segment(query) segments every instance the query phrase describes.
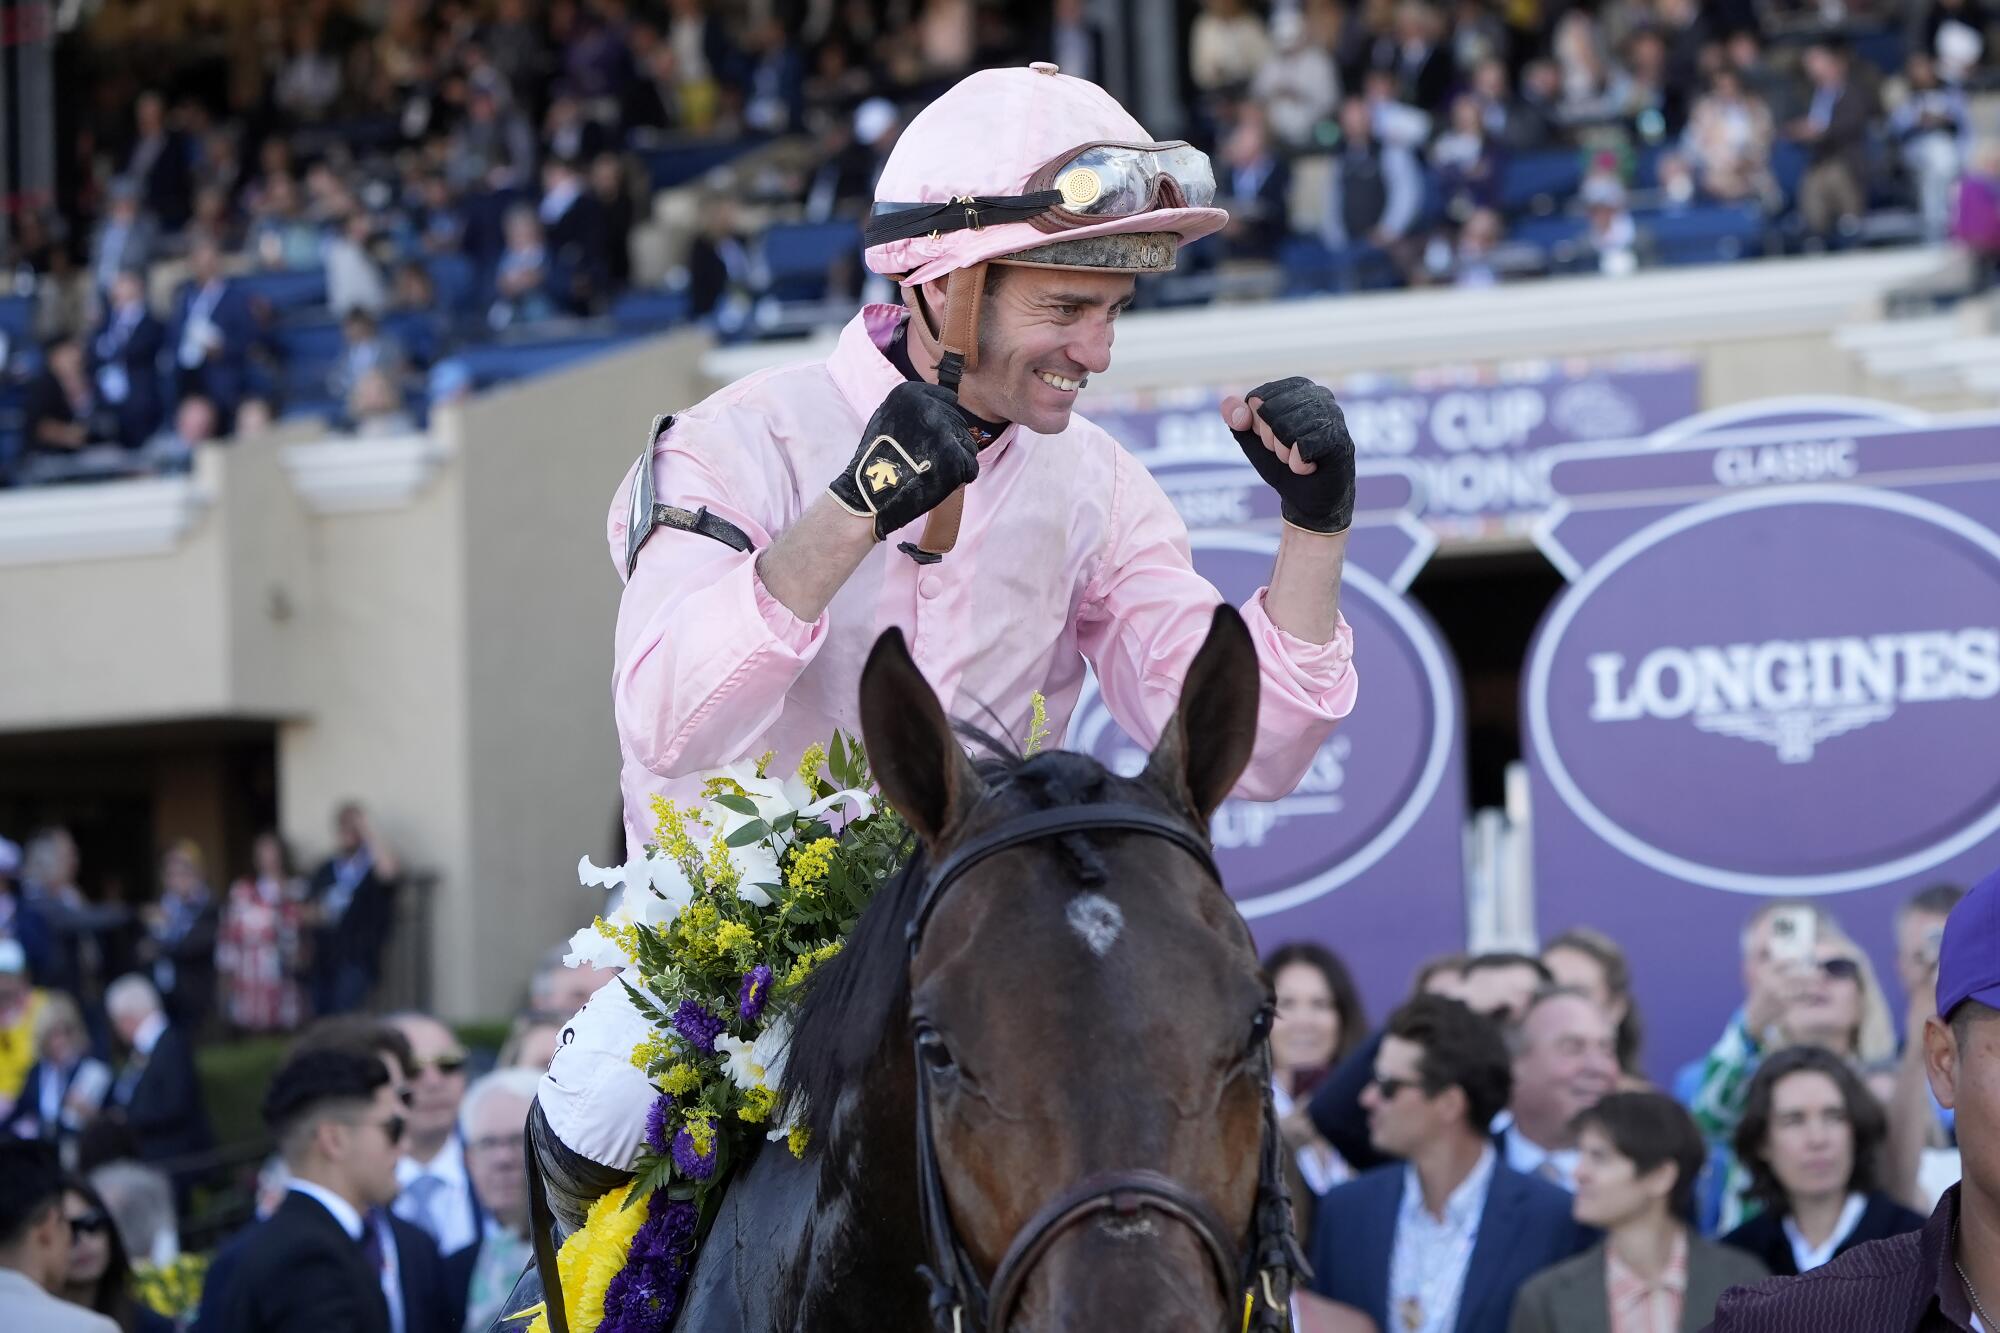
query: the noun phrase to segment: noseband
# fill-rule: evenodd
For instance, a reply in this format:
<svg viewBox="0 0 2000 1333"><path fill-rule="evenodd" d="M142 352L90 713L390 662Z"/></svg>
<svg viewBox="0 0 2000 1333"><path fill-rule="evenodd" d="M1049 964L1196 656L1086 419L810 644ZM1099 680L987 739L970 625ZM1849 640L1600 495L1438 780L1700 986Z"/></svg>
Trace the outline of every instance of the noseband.
<svg viewBox="0 0 2000 1333"><path fill-rule="evenodd" d="M1240 1326L1232 1319L1227 1333L1279 1333L1289 1327L1289 1296L1294 1279L1310 1273L1293 1235L1291 1206L1282 1171L1282 1143L1272 1098L1267 1053L1264 1059L1263 1124L1257 1199L1247 1248L1238 1246L1208 1203L1179 1182L1153 1171L1137 1169L1093 1173L1052 1198L1016 1234L995 1271L989 1292L953 1228L937 1159L926 1060L915 1050L918 1184L929 1262L918 1269L929 1284L931 1312L938 1333L1005 1333L1034 1266L1067 1230L1098 1216L1132 1219L1151 1211L1186 1226L1202 1243L1226 1299L1241 1293L1246 1300ZM1007 820L955 849L930 875L905 933L912 969L929 919L950 887L978 862L1025 844L1062 835L1111 831L1139 833L1167 841L1189 854L1220 883L1207 838L1191 823L1139 805L1124 803L1074 806L1034 811Z"/></svg>

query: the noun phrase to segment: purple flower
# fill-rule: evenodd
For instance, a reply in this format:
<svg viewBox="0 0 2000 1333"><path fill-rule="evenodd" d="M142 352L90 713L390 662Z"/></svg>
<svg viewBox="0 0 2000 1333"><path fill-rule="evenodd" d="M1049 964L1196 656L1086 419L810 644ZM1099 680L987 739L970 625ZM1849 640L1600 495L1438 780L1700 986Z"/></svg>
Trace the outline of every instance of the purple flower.
<svg viewBox="0 0 2000 1333"><path fill-rule="evenodd" d="M676 1135L671 1146L671 1155L676 1166L684 1176L692 1180L707 1180L713 1173L715 1165L715 1151L712 1138L710 1149L706 1154L698 1153L689 1130L683 1127Z"/></svg>
<svg viewBox="0 0 2000 1333"><path fill-rule="evenodd" d="M738 1014L744 1021L754 1021L759 1018L767 1003L773 976L772 969L767 965L759 964L744 975L739 996Z"/></svg>
<svg viewBox="0 0 2000 1333"><path fill-rule="evenodd" d="M611 1280L604 1297L604 1317L599 1325L600 1333L667 1333L679 1295L677 1275L661 1273L647 1265L630 1262Z"/></svg>
<svg viewBox="0 0 2000 1333"><path fill-rule="evenodd" d="M715 1037L723 1030L723 1021L692 1000L683 1000L675 1012L672 1022L679 1035L699 1052L713 1053Z"/></svg>
<svg viewBox="0 0 2000 1333"><path fill-rule="evenodd" d="M668 1200L664 1191L656 1191L652 1198L650 1216L636 1234L631 1250L632 1261L650 1264L681 1265L690 1257L699 1211L693 1202Z"/></svg>
<svg viewBox="0 0 2000 1333"><path fill-rule="evenodd" d="M645 1131L645 1143L655 1154L664 1155L669 1151L668 1121L676 1104L671 1096L661 1093L648 1109Z"/></svg>

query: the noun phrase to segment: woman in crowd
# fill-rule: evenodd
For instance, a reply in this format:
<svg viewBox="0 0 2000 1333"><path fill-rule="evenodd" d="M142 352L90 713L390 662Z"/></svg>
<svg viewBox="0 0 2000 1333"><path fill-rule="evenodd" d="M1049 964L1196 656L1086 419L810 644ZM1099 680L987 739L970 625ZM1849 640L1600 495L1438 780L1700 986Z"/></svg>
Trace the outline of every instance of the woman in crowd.
<svg viewBox="0 0 2000 1333"><path fill-rule="evenodd" d="M1576 1221L1605 1232L1604 1242L1575 1258L1542 1272L1521 1288L1513 1310L1509 1333L1689 1333L1707 1326L1720 1295L1730 1287L1767 1276L1757 1259L1703 1239L1694 1228L1696 1183L1707 1151L1692 1117L1670 1097L1654 1092L1618 1092L1609 1095L1576 1118L1579 1154L1573 1212Z"/></svg>
<svg viewBox="0 0 2000 1333"><path fill-rule="evenodd" d="M131 1264L120 1236L102 1199L87 1181L72 1175L65 1183L63 1207L72 1235L68 1273L59 1295L66 1300L111 1318L124 1333L172 1333L174 1323L143 1305L134 1296Z"/></svg>
<svg viewBox="0 0 2000 1333"><path fill-rule="evenodd" d="M1557 983L1586 992L1600 1007L1615 1027L1617 1056L1623 1089L1636 1091L1648 1086L1640 1069L1639 1055L1642 1039L1642 1027L1632 992L1630 968L1622 949L1605 934L1589 927L1575 927L1552 939L1542 950L1542 959Z"/></svg>
<svg viewBox="0 0 2000 1333"><path fill-rule="evenodd" d="M1749 1085L1761 1062L1776 1052L1803 1045L1828 1051L1865 1077L1882 1075L1882 1085L1875 1092L1878 1113L1892 1086L1887 1070L1895 1059L1895 1033L1882 992L1868 959L1829 915L1816 913L1812 962L1801 964L1767 956L1753 962L1748 999L1739 1021L1733 1022L1707 1055L1691 1107L1710 1144L1726 1149L1735 1138L1747 1104ZM1725 1176L1719 1231L1733 1228L1747 1216L1739 1205L1750 1184L1744 1165L1731 1160Z"/></svg>
<svg viewBox="0 0 2000 1333"><path fill-rule="evenodd" d="M48 992L34 1020L36 1062L29 1070L5 1128L14 1136L54 1141L68 1152L85 1126L96 1116L113 1081L109 1066L89 1054L89 1038L77 1005L65 992Z"/></svg>
<svg viewBox="0 0 2000 1333"><path fill-rule="evenodd" d="M560 1042L562 1022L544 1015L524 1013L516 1017L497 1057L496 1068L524 1068L546 1072Z"/></svg>
<svg viewBox="0 0 2000 1333"><path fill-rule="evenodd" d="M1896 1202L1878 1187L1878 1157L1887 1133L1883 1107L1845 1058L1821 1046L1795 1046L1767 1058L1751 1083L1747 1104L1735 1138L1738 1161L1749 1172L1751 1194L1764 1210L1725 1236L1724 1242L1758 1257L1775 1275L1787 1276L1810 1271L1858 1244L1922 1228L1925 1219Z"/></svg>
<svg viewBox="0 0 2000 1333"><path fill-rule="evenodd" d="M223 1012L230 1025L239 1031L260 1033L292 1031L303 1018L299 978L304 972L302 924L307 885L293 870L288 850L276 832L266 831L252 845L252 873L236 881L230 889L218 939L216 962L223 990Z"/></svg>
<svg viewBox="0 0 2000 1333"><path fill-rule="evenodd" d="M1713 73L1708 91L1696 101L1681 142L1682 152L1693 161L1702 190L1713 198L1728 202L1756 198L1771 204L1779 197L1769 168L1776 127L1769 108L1762 99L1745 89L1740 72L1726 65Z"/></svg>
<svg viewBox="0 0 2000 1333"><path fill-rule="evenodd" d="M1359 993L1345 965L1331 951L1313 942L1294 942L1280 946L1265 958L1264 967L1275 991L1276 1009L1270 1038L1275 1103L1279 1119L1285 1122L1296 1106L1305 1104L1317 1082L1369 1034ZM1316 1196L1353 1175L1346 1162L1299 1117L1294 1146L1301 1177Z"/></svg>

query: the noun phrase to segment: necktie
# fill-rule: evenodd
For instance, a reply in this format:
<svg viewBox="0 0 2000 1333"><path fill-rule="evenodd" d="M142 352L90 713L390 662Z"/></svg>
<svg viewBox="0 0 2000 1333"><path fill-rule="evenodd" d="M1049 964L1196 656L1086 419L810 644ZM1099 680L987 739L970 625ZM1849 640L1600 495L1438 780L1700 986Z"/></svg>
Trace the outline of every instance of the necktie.
<svg viewBox="0 0 2000 1333"><path fill-rule="evenodd" d="M359 1244L363 1254L373 1271L379 1276L383 1270L382 1238L374 1215L370 1214L363 1217L363 1231Z"/></svg>
<svg viewBox="0 0 2000 1333"><path fill-rule="evenodd" d="M412 1201L413 1221L442 1246L442 1199L447 1183L437 1176L426 1174L412 1181L406 1191Z"/></svg>

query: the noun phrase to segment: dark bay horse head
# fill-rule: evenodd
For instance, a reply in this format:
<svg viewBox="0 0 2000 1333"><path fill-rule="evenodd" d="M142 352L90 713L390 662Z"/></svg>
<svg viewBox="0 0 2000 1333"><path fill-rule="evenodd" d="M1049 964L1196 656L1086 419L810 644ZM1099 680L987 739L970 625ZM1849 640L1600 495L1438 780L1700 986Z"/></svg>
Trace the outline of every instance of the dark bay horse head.
<svg viewBox="0 0 2000 1333"><path fill-rule="evenodd" d="M1006 844L958 874L925 913L916 890L870 908L917 919L909 948L867 962L906 976L879 1055L915 1070L919 1152L929 1137L936 1181L972 1299L963 1327L1027 1333L1114 1328L1144 1333L1239 1329L1245 1293L1233 1267L1252 1242L1265 1118L1270 997L1247 929L1206 858L1207 821L1249 762L1260 685L1253 647L1238 615L1220 607L1143 774L1124 779L1085 755L1060 751L975 765L895 631L878 640L861 680L864 741L882 793L918 834L928 866L941 870L983 838ZM1098 807L1127 811L1126 822L1010 841L1006 834L1034 811ZM1145 827L1146 818L1179 832L1180 841ZM1155 1182L1116 1196L1117 1183Z"/></svg>

